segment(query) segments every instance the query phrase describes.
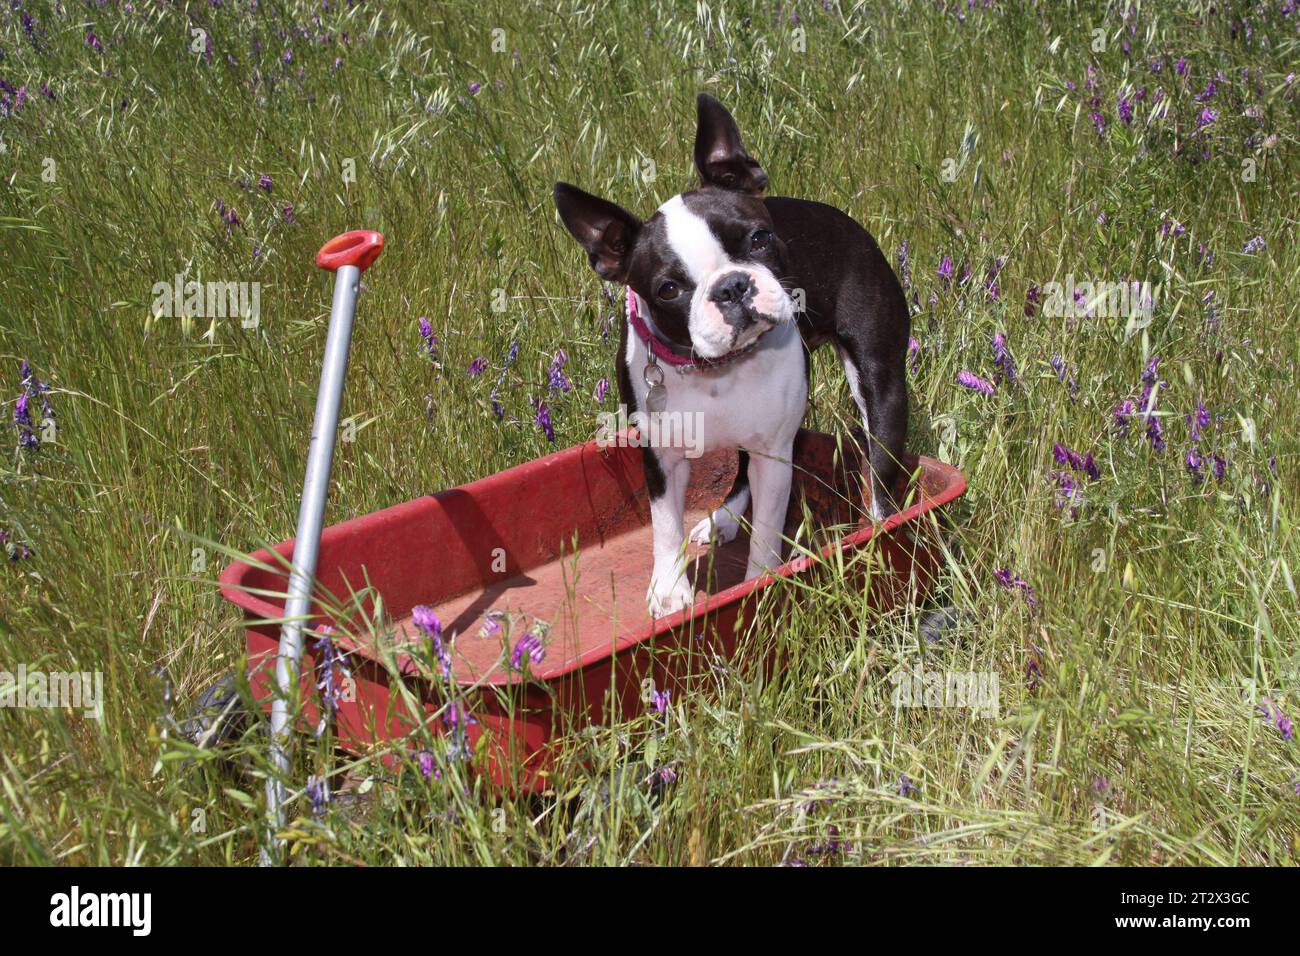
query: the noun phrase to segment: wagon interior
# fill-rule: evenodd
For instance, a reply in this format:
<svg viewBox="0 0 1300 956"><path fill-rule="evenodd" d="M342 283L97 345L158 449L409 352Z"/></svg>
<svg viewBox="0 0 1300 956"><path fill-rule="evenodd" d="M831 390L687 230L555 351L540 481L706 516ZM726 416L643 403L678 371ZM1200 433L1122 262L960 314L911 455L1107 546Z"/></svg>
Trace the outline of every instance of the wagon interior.
<svg viewBox="0 0 1300 956"><path fill-rule="evenodd" d="M453 643L454 674L459 682L503 683L518 677L506 666L510 645L529 629L545 631L545 659L531 667L534 678L562 673L591 652L665 625L650 618L644 600L652 568L652 530L638 447L599 447L590 442L458 488L333 526L324 534L317 578L322 589L336 596L363 593L359 609L373 615L376 595L382 596L380 617L400 642L420 639L411 614L419 604L432 608ZM868 484L861 478L861 451L855 441L803 430L796 441L794 486L786 522L786 537L814 549L865 524ZM688 571L697 589L696 611L729 600L726 592L743 582L749 542L743 529L732 542L708 547L687 543ZM714 452L694 460L687 497L686 531L721 503L732 485L738 462L735 452ZM375 657L368 630L337 621L341 642L353 653ZM284 585L282 575L257 570L243 584L273 590ZM277 549L289 555L291 541Z"/></svg>

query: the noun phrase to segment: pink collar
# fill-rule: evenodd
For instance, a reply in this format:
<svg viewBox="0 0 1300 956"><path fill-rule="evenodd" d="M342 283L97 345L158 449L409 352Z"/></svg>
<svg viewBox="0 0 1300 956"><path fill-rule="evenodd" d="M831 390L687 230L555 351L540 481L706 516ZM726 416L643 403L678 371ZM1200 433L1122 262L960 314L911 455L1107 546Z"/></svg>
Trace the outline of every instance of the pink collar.
<svg viewBox="0 0 1300 956"><path fill-rule="evenodd" d="M641 315L636 303L638 297L631 287L626 288L625 308L627 319L634 332L647 346L653 358L675 367L681 372L685 372L722 366L747 353L756 343L752 343L744 348L727 353L717 358L697 358L692 355L684 355L674 346L664 341L654 334Z"/></svg>

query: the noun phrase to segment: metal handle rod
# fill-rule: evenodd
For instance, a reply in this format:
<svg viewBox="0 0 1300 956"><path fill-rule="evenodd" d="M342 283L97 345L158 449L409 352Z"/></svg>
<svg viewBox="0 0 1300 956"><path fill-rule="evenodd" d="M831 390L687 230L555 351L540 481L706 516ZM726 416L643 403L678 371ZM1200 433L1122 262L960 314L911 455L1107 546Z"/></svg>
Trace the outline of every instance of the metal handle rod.
<svg viewBox="0 0 1300 956"><path fill-rule="evenodd" d="M323 521L361 273L376 261L385 243L382 234L368 230L354 230L334 237L317 252L316 265L336 274L327 338L292 556L283 623L275 667L276 692L272 702L270 729L270 772L266 786L267 831L260 854L262 866L277 863L283 850L276 835L284 826L285 781L289 770L292 723L297 711L304 624L309 618L323 526Z"/></svg>
<svg viewBox="0 0 1300 956"><path fill-rule="evenodd" d="M315 409L313 427L298 518L285 610L275 670L277 691L271 709L271 771L266 788L268 823L271 828L263 854L263 864L274 863L279 856L280 844L274 834L284 826L285 780L289 769L292 723L299 687L299 673L304 644L303 629L309 614L347 365L361 270L356 265L342 265L337 269L323 365Z"/></svg>

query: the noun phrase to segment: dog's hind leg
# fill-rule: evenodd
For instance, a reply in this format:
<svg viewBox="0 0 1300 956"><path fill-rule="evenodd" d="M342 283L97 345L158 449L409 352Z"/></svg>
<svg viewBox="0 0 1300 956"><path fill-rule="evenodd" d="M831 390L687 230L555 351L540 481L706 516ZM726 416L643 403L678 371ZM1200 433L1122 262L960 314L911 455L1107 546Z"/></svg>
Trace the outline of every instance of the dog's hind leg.
<svg viewBox="0 0 1300 956"><path fill-rule="evenodd" d="M901 470L907 419L907 396L903 362L892 364L867 358L862 351L840 339L835 344L849 383L851 394L860 411L867 436L872 495L871 512L874 520L879 521L899 510L893 492Z"/></svg>

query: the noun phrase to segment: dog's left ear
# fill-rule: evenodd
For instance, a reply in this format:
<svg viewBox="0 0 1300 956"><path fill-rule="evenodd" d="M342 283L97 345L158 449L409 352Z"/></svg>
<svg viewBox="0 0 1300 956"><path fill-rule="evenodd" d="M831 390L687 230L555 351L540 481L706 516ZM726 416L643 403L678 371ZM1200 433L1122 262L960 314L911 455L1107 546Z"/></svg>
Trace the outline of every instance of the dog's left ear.
<svg viewBox="0 0 1300 956"><path fill-rule="evenodd" d="M742 141L738 127L728 110L716 99L704 92L697 96L697 130L694 151L695 164L703 183L760 195L768 184L768 176L758 163L748 153Z"/></svg>

